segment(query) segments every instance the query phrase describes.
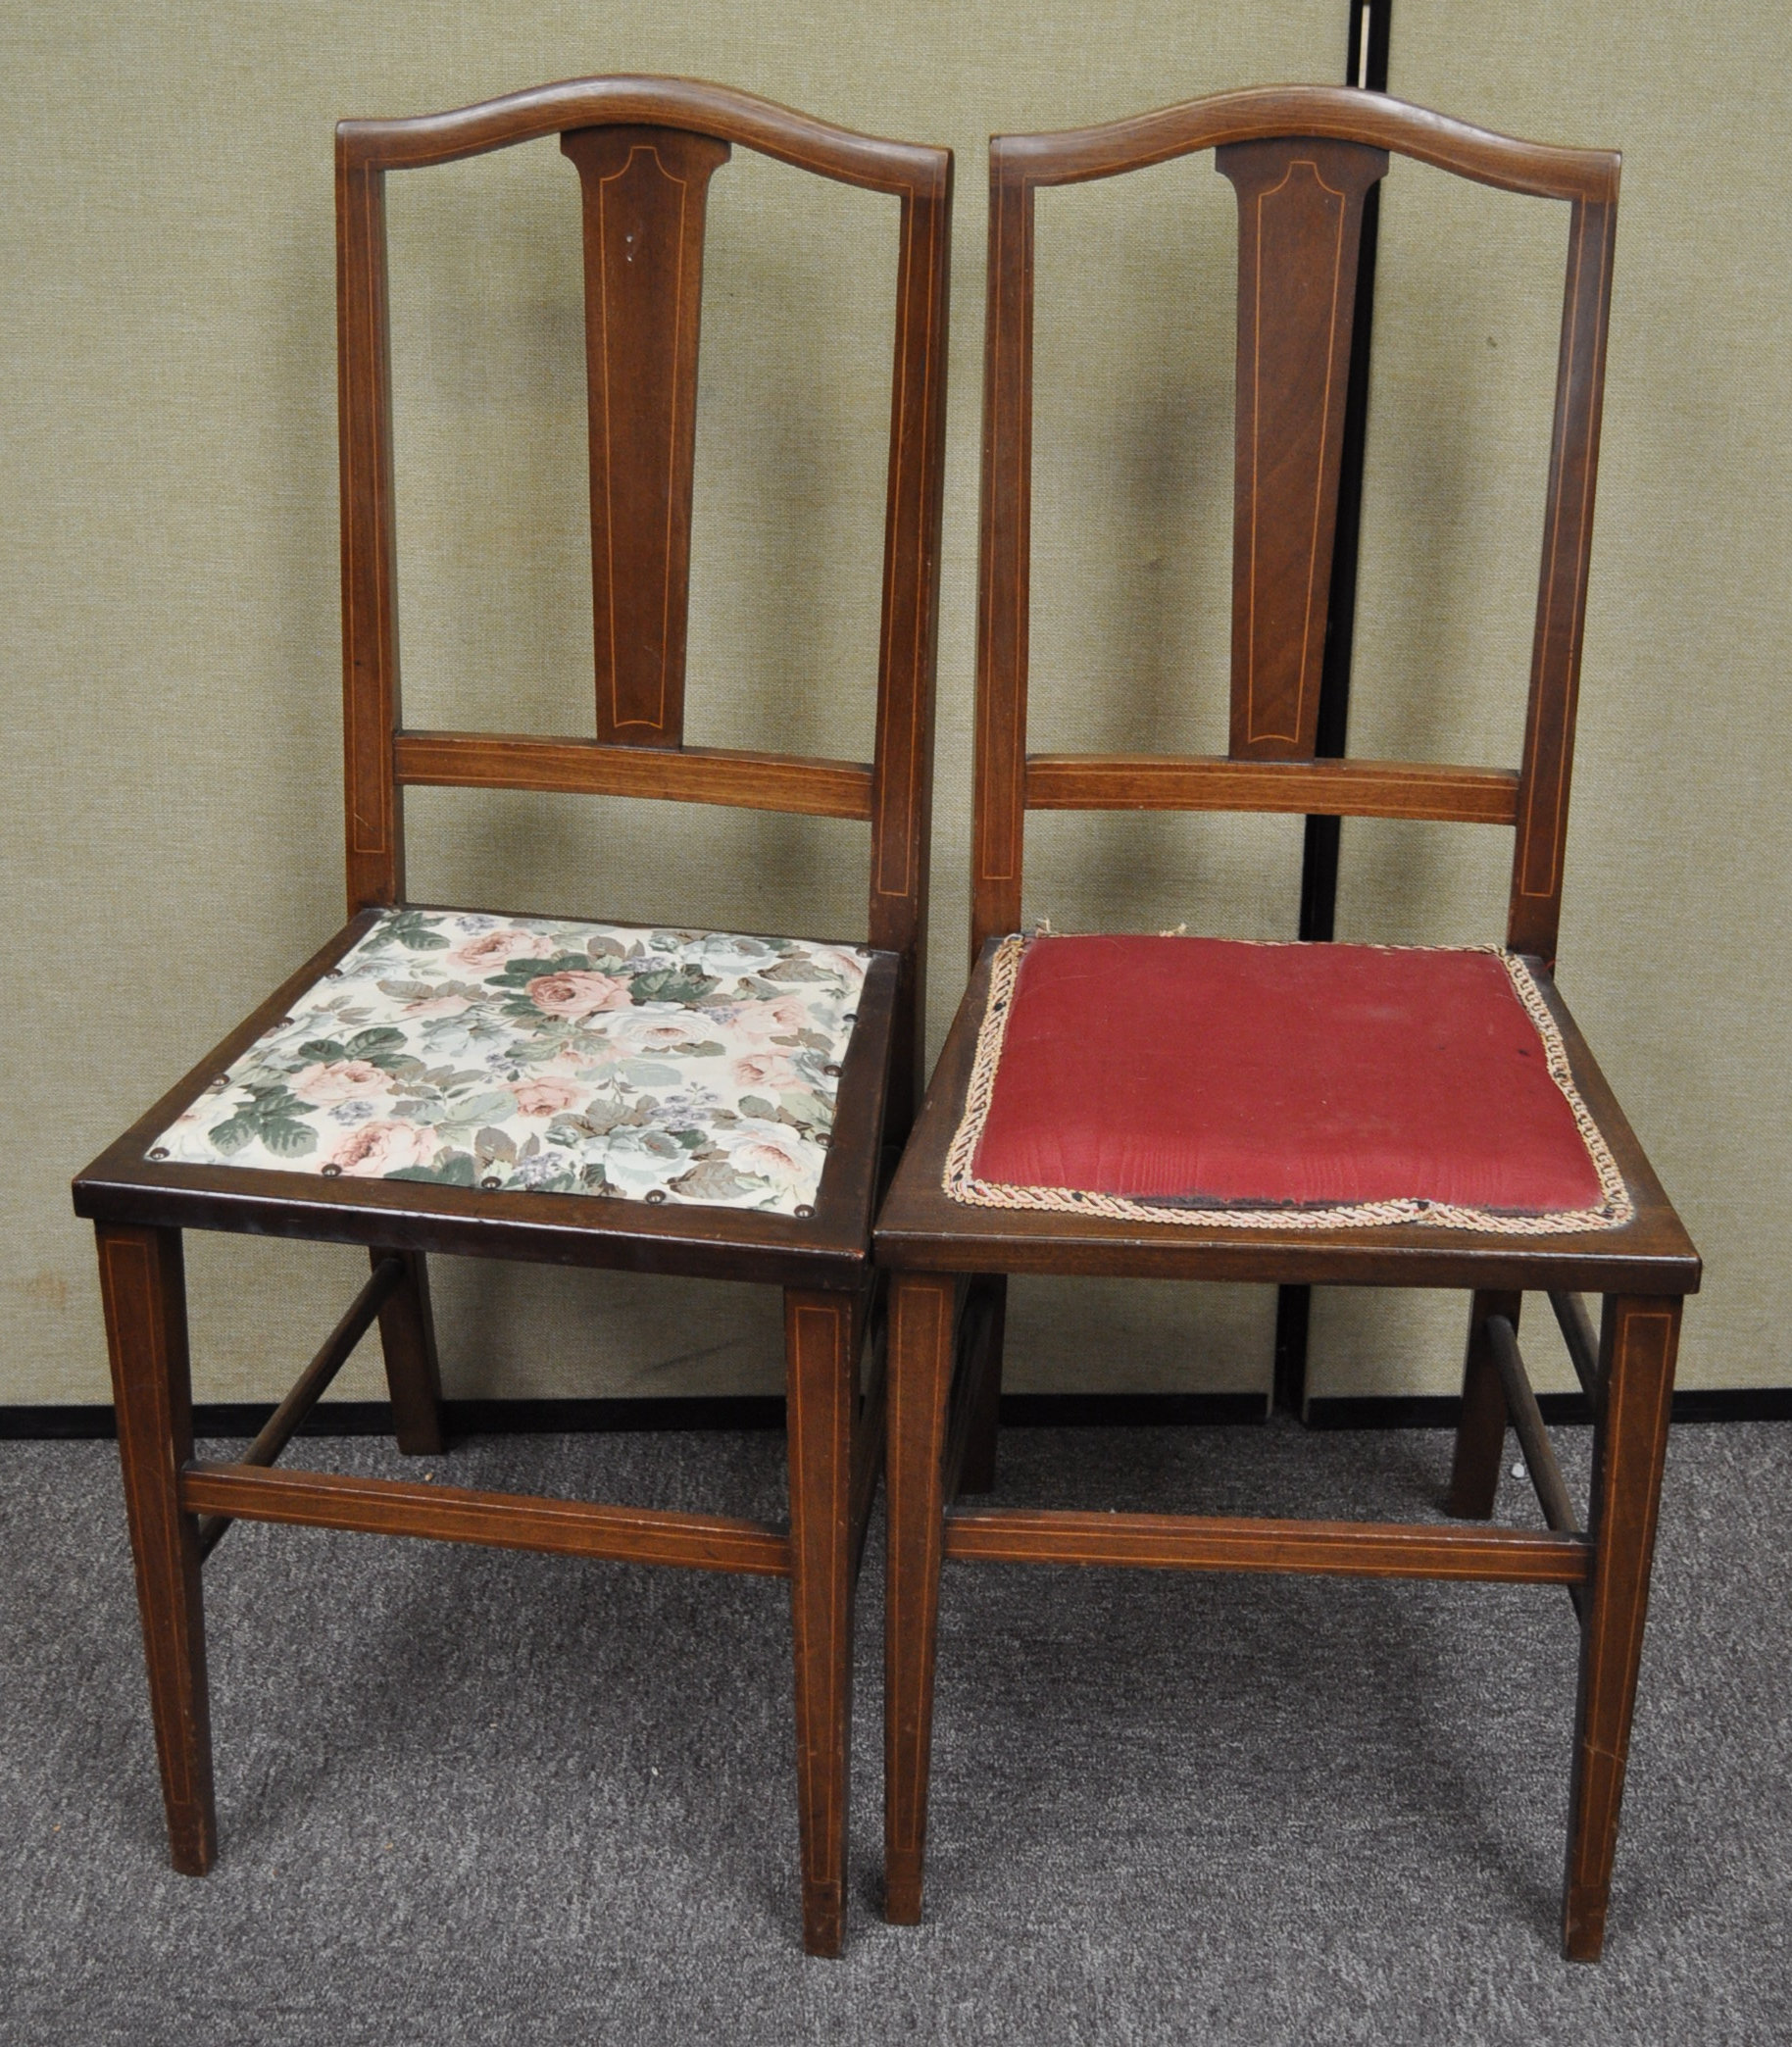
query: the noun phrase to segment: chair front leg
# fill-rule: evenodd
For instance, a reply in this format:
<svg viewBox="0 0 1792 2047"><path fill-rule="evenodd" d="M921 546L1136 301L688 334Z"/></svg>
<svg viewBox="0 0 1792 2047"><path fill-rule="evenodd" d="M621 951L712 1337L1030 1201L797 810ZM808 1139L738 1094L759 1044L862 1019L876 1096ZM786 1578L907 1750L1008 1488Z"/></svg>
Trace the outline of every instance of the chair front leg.
<svg viewBox="0 0 1792 2047"><path fill-rule="evenodd" d="M943 1463L952 1362L955 1286L950 1276L904 1273L895 1275L892 1290L888 1391L885 1745L885 1919L893 1923L918 1923L921 1919L940 1572L943 1552Z"/></svg>
<svg viewBox="0 0 1792 2047"><path fill-rule="evenodd" d="M853 1617L852 1454L863 1302L856 1295L787 1290L785 1296L792 1615L796 1673L796 1716L805 1951L816 1956L838 1957L844 1944Z"/></svg>
<svg viewBox="0 0 1792 2047"><path fill-rule="evenodd" d="M178 1472L192 1456L192 1421L181 1235L177 1230L96 1225L99 1275L107 1327L122 1469L148 1673L150 1695L174 1866L184 1874L204 1875L216 1857L216 1830L197 1519L177 1504Z"/></svg>
<svg viewBox="0 0 1792 2047"><path fill-rule="evenodd" d="M379 1308L379 1329L398 1449L409 1456L440 1455L444 1446L438 1367L425 1259L423 1253L373 1248L370 1259L376 1269L387 1258L398 1257L405 1269L405 1276Z"/></svg>
<svg viewBox="0 0 1792 2047"><path fill-rule="evenodd" d="M1505 1395L1487 1333L1487 1320L1498 1315L1509 1320L1516 1334L1523 1295L1514 1292L1481 1291L1473 1294L1464 1373L1462 1408L1456 1441L1452 1480L1445 1510L1455 1518L1486 1520L1491 1517L1496 1496L1508 1419Z"/></svg>
<svg viewBox="0 0 1792 2047"><path fill-rule="evenodd" d="M1600 1366L1603 1396L1596 1419L1589 1526L1594 1565L1584 1609L1564 1910L1564 1949L1568 1960L1593 1962L1601 1952L1642 1643L1682 1305L1678 1298L1612 1296L1604 1304Z"/></svg>

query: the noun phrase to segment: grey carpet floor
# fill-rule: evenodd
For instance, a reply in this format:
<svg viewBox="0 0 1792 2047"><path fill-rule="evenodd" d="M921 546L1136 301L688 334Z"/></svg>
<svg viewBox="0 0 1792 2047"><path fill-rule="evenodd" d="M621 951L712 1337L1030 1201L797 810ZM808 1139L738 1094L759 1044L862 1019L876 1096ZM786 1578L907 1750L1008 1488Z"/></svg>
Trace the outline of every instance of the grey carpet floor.
<svg viewBox="0 0 1792 2047"><path fill-rule="evenodd" d="M249 1525L234 1528L207 1573L222 1857L203 1882L168 1870L115 1459L108 1444L0 1444L0 2041L224 2047L240 2042L1773 2042L1792 2039L1789 1427L1687 1426L1674 1434L1607 1955L1596 1970L1561 1963L1556 1928L1573 1688L1571 1609L1555 1590L949 1567L944 1596L927 1923L895 1930L878 1918L880 1555L874 1536L860 1605L850 1949L844 1963L807 1962L798 1950L787 1616L781 1584ZM1433 1511L1450 1444L1436 1431L1313 1436L1275 1426L1202 1431L1012 1430L1003 1437L1002 1498L1396 1517ZM473 1440L442 1462L456 1481L746 1512L781 1511L781 1437L684 1435ZM294 1455L330 1470L398 1470L382 1445L316 1440ZM1506 1477L1502 1514L1534 1520L1523 1481ZM1564 1430L1564 1462L1578 1486L1587 1440Z"/></svg>

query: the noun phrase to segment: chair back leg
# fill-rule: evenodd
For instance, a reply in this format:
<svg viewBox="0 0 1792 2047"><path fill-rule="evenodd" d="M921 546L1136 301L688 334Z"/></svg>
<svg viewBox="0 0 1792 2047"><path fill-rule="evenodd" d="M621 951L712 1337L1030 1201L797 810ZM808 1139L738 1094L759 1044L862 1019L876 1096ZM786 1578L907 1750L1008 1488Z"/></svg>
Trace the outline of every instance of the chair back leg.
<svg viewBox="0 0 1792 2047"><path fill-rule="evenodd" d="M1486 1520L1492 1517L1503 1454L1508 1417L1506 1398L1487 1330L1489 1318L1505 1317L1517 1333L1523 1295L1514 1292L1478 1291L1473 1294L1464 1373L1463 1396L1447 1510L1455 1518Z"/></svg>
<svg viewBox="0 0 1792 2047"><path fill-rule="evenodd" d="M406 1269L403 1278L379 1309L379 1328L398 1449L409 1456L435 1456L445 1447L437 1358L425 1257L422 1252L394 1251L373 1247L370 1255L375 1270L384 1259L396 1256Z"/></svg>
<svg viewBox="0 0 1792 2047"><path fill-rule="evenodd" d="M1601 1953L1645 1620L1682 1306L1679 1298L1609 1296L1604 1307L1589 1525L1595 1555L1583 1619L1564 1909L1564 1950L1569 1960L1595 1962Z"/></svg>
<svg viewBox="0 0 1792 2047"><path fill-rule="evenodd" d="M151 1704L174 1866L184 1874L204 1875L216 1857L216 1827L197 1518L178 1505L178 1473L192 1456L192 1420L182 1250L180 1231L101 1224L96 1229L100 1284L107 1325L122 1469L148 1672Z"/></svg>
<svg viewBox="0 0 1792 2047"><path fill-rule="evenodd" d="M791 1588L796 1683L796 1721L805 1952L838 1957L844 1942L854 1572L853 1473L859 1345L866 1322L856 1295L788 1290L785 1295Z"/></svg>

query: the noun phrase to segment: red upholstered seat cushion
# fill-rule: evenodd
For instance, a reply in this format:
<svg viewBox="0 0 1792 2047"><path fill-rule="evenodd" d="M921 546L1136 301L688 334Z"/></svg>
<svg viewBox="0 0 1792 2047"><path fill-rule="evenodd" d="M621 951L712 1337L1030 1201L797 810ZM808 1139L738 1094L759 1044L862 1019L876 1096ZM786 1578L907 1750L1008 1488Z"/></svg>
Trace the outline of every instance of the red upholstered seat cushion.
<svg viewBox="0 0 1792 2047"><path fill-rule="evenodd" d="M996 1053L992 1085L973 1086L969 1115L982 1118L954 1192L973 1200L1031 1188L1172 1205L1320 1208L1398 1203L1532 1216L1598 1211L1588 1222L1613 1221L1623 1191L1590 1119L1572 1096L1561 1046L1521 965L1494 952L1237 942L1184 937L1042 936L1024 945L1003 1016L987 1016L981 1050ZM999 956L991 1012L1005 984Z"/></svg>

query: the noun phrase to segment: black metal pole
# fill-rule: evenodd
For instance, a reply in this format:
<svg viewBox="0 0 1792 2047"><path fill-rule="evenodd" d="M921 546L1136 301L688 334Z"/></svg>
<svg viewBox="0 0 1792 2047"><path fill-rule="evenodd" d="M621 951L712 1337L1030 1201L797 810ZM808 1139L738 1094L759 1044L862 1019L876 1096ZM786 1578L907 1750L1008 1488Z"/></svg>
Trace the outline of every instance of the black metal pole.
<svg viewBox="0 0 1792 2047"><path fill-rule="evenodd" d="M1342 758L1346 745L1358 574L1380 193L1380 182L1370 185L1364 197L1351 355L1344 418L1337 510L1315 751L1319 758ZM1298 936L1305 942L1329 942L1334 936L1341 819L1311 816L1306 819ZM1299 1414L1304 1410L1311 1288L1286 1286L1278 1290L1272 1401L1275 1408ZM1350 0L1346 84L1383 93L1387 88L1391 0Z"/></svg>

